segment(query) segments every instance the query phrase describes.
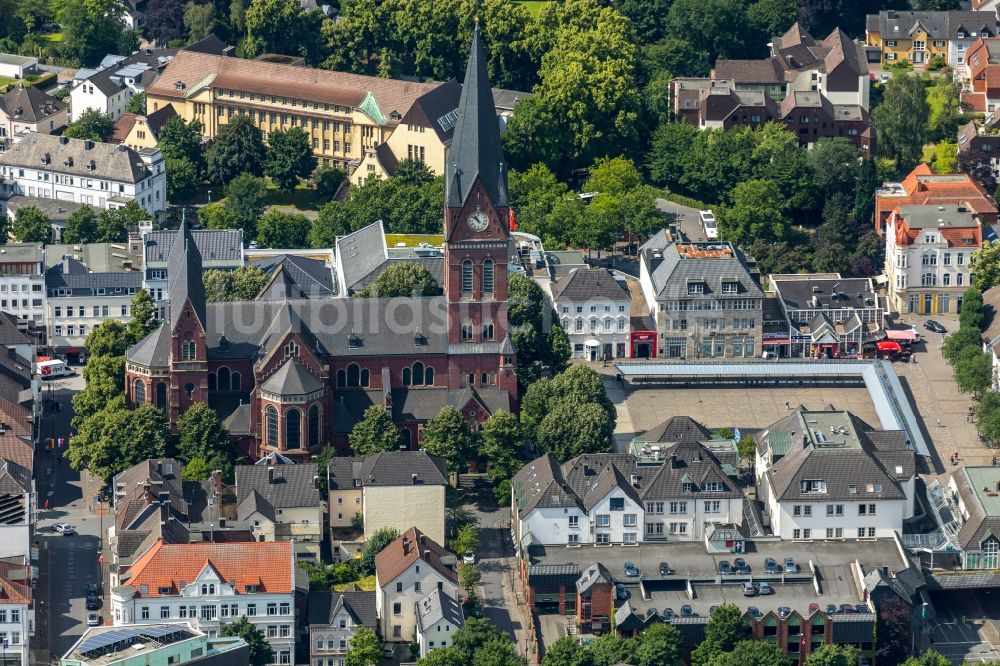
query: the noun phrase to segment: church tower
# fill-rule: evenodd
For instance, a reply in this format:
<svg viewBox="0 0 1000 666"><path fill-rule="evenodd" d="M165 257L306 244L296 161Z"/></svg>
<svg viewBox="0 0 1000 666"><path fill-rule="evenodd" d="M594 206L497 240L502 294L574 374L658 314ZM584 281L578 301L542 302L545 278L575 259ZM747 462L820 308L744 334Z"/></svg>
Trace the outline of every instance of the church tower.
<svg viewBox="0 0 1000 666"><path fill-rule="evenodd" d="M458 116L452 140L445 157L444 261L444 290L448 313L448 335L452 386L495 387L516 394L516 378L513 372L514 350L508 338L507 267L510 254L509 209L506 166L500 140L499 123L488 75L479 25L475 29L458 109Z"/></svg>
<svg viewBox="0 0 1000 666"><path fill-rule="evenodd" d="M171 338L170 355L170 382L168 392L168 413L171 424L176 424L180 416L195 402L207 402L208 374L206 339L206 297L203 280L203 265L202 258L186 223L182 223L175 237L168 256L167 272L169 302L168 323Z"/></svg>

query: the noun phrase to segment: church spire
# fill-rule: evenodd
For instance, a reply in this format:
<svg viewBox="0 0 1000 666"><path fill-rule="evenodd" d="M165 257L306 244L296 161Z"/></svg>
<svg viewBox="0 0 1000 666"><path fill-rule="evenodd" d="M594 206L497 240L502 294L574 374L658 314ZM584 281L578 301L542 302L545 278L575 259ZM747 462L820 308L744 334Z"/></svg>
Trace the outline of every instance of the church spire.
<svg viewBox="0 0 1000 666"><path fill-rule="evenodd" d="M206 324L206 298L203 280L203 260L186 223L183 220L169 252L167 265L168 279L169 317L172 331L176 328L181 319L181 313L186 301L190 301L192 308L203 328Z"/></svg>
<svg viewBox="0 0 1000 666"><path fill-rule="evenodd" d="M481 178L494 207L508 207L507 179L494 100L487 72L486 62L478 22L475 27L458 110L458 117L451 144L446 154L446 200L448 208L462 207L478 174Z"/></svg>

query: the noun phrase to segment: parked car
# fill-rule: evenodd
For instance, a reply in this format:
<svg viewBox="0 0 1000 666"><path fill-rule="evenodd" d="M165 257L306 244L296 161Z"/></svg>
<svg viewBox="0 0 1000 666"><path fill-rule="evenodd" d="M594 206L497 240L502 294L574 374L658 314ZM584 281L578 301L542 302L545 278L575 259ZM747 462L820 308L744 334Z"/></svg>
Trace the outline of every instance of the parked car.
<svg viewBox="0 0 1000 666"><path fill-rule="evenodd" d="M928 320L923 323L924 328L931 331L936 333L943 334L947 333L945 327L938 322L934 320Z"/></svg>
<svg viewBox="0 0 1000 666"><path fill-rule="evenodd" d="M775 559L771 557L766 557L764 561L764 566L766 574L778 574L782 573L782 569L777 563Z"/></svg>
<svg viewBox="0 0 1000 666"><path fill-rule="evenodd" d="M627 577L639 577L640 573L639 569L631 562L625 562L624 567L624 572Z"/></svg>
<svg viewBox="0 0 1000 666"><path fill-rule="evenodd" d="M664 576L670 575L674 573L672 569L669 566L667 562L659 562L659 575Z"/></svg>
<svg viewBox="0 0 1000 666"><path fill-rule="evenodd" d="M790 615L791 609L783 606L778 608L778 615L780 619L785 619Z"/></svg>
<svg viewBox="0 0 1000 666"><path fill-rule="evenodd" d="M93 627L101 625L100 615L96 612L87 612L87 626Z"/></svg>
<svg viewBox="0 0 1000 666"><path fill-rule="evenodd" d="M798 573L798 567L791 556L784 559L784 573L788 574L791 573Z"/></svg>
<svg viewBox="0 0 1000 666"><path fill-rule="evenodd" d="M463 556L463 564L475 564L476 560L475 554L471 551L466 551Z"/></svg>
<svg viewBox="0 0 1000 666"><path fill-rule="evenodd" d="M75 534L75 528L71 525L67 523L62 522L54 525L54 529L56 532L65 536L69 536Z"/></svg>
<svg viewBox="0 0 1000 666"><path fill-rule="evenodd" d="M734 560L734 566L736 574L750 574L750 568L745 559L741 557L739 557Z"/></svg>
<svg viewBox="0 0 1000 666"><path fill-rule="evenodd" d="M88 583L86 589L86 593L89 597L89 595L99 595L100 591L99 587L97 583Z"/></svg>
<svg viewBox="0 0 1000 666"><path fill-rule="evenodd" d="M828 604L825 609L827 615L832 616L836 614L837 612L837 606L834 604Z"/></svg>
<svg viewBox="0 0 1000 666"><path fill-rule="evenodd" d="M690 605L686 604L681 606L681 617L694 617L695 615L693 609Z"/></svg>
<svg viewBox="0 0 1000 666"><path fill-rule="evenodd" d="M674 615L674 611L671 607L667 607L663 609L661 616L664 622L668 622L673 619Z"/></svg>
<svg viewBox="0 0 1000 666"><path fill-rule="evenodd" d="M100 605L100 598L96 595L88 594L86 597L86 601L85 606L86 610L90 611L99 609Z"/></svg>
<svg viewBox="0 0 1000 666"><path fill-rule="evenodd" d="M759 608L755 606L749 606L746 611L756 620L762 619L762 614Z"/></svg>
<svg viewBox="0 0 1000 666"><path fill-rule="evenodd" d="M705 235L706 240L716 240L718 237L717 223L713 213L711 210L704 210L699 212L699 216Z"/></svg>
<svg viewBox="0 0 1000 666"><path fill-rule="evenodd" d="M742 585L743 595L747 597L752 597L757 595L757 590L753 584L749 582Z"/></svg>
<svg viewBox="0 0 1000 666"><path fill-rule="evenodd" d="M616 595L617 599L622 600L626 600L629 598L629 594L625 586L619 582L615 584Z"/></svg>
<svg viewBox="0 0 1000 666"><path fill-rule="evenodd" d="M766 582L755 583L758 596L759 595L770 595L775 593L774 589Z"/></svg>
<svg viewBox="0 0 1000 666"><path fill-rule="evenodd" d="M853 614L857 612L855 607L850 604L841 604L839 610L840 614Z"/></svg>
<svg viewBox="0 0 1000 666"><path fill-rule="evenodd" d="M731 575L733 572L731 565L728 560L723 560L719 562L718 568L721 575Z"/></svg>
<svg viewBox="0 0 1000 666"><path fill-rule="evenodd" d="M390 659L395 658L395 654L393 646L388 645L384 645L383 650L383 658Z"/></svg>
<svg viewBox="0 0 1000 666"><path fill-rule="evenodd" d="M865 604L860 603L855 605L855 608L858 613L870 613L871 609Z"/></svg>
<svg viewBox="0 0 1000 666"><path fill-rule="evenodd" d="M809 604L808 611L810 615L818 611L819 609L819 605L817 602L813 602Z"/></svg>

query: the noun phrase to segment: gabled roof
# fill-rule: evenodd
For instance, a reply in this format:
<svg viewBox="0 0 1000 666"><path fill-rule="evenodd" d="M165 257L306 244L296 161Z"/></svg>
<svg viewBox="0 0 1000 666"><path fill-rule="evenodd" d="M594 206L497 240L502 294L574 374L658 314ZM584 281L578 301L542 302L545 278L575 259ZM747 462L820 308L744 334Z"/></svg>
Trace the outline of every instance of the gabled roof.
<svg viewBox="0 0 1000 666"><path fill-rule="evenodd" d="M416 602L415 606L417 626L420 631L426 631L439 622L444 621L453 628L461 628L464 624L464 612L461 604L441 589L434 589L431 593Z"/></svg>
<svg viewBox="0 0 1000 666"><path fill-rule="evenodd" d="M183 48L182 50L185 51L217 55L224 55L229 48L224 41L213 33L206 37Z"/></svg>
<svg viewBox="0 0 1000 666"><path fill-rule="evenodd" d="M101 143L31 132L9 147L0 156L0 164L9 167L28 167L35 169L40 164L48 164L51 171L93 179L103 179L116 182L137 183L152 175L137 151L120 144Z"/></svg>
<svg viewBox="0 0 1000 666"><path fill-rule="evenodd" d="M443 459L420 450L416 451L389 451L381 452L362 458L356 472L362 486L447 485L447 469ZM355 460L350 458L333 460Z"/></svg>
<svg viewBox="0 0 1000 666"><path fill-rule="evenodd" d="M176 111L172 105L168 104L161 108L146 115L145 119L147 125L157 139L159 138L160 132L165 124L169 119L178 115Z"/></svg>
<svg viewBox="0 0 1000 666"><path fill-rule="evenodd" d="M661 248L649 247L647 243L640 259L647 263L657 300L739 298L763 298L764 294L749 272L744 256L729 243L670 243ZM723 294L722 284L735 281L738 285L737 293ZM691 294L688 287L692 283L703 284L703 294Z"/></svg>
<svg viewBox="0 0 1000 666"><path fill-rule="evenodd" d="M14 462L8 460L0 459L0 494L14 495L31 492L32 488L31 477L31 470L23 467Z"/></svg>
<svg viewBox="0 0 1000 666"><path fill-rule="evenodd" d="M272 276L271 280L258 298L269 300L280 300L284 298L317 298L331 296L337 293L333 272L326 262L322 260L287 254L257 259L251 262Z"/></svg>
<svg viewBox="0 0 1000 666"><path fill-rule="evenodd" d="M130 113L123 113L121 117L114 121L112 125L112 134L107 143L118 144L123 143L140 117L138 114Z"/></svg>
<svg viewBox="0 0 1000 666"><path fill-rule="evenodd" d="M355 589L342 592L324 591L311 591L308 596L308 624L312 627L320 627L333 626L340 612L347 612L355 625L368 627L373 630L377 630L378 622L376 611L376 591L359 591L355 585Z"/></svg>
<svg viewBox="0 0 1000 666"><path fill-rule="evenodd" d="M45 93L37 87L21 85L13 88L6 93L0 96L0 109L14 122L28 123L35 124L63 111L67 108L65 103Z"/></svg>
<svg viewBox="0 0 1000 666"><path fill-rule="evenodd" d="M367 226L337 239L336 244L337 264L342 280L342 287L345 293L350 293L356 284L384 263L388 258L382 221L378 220Z"/></svg>
<svg viewBox="0 0 1000 666"><path fill-rule="evenodd" d="M293 465L264 466L260 465L238 465L235 474L237 491L238 517L241 521L253 511L254 507L244 502L260 503L261 499L265 500L268 506L277 509L320 506L321 498L315 482L317 467L317 463L302 463Z"/></svg>
<svg viewBox="0 0 1000 666"><path fill-rule="evenodd" d="M557 302L564 300L571 302L594 300L631 301L631 295L625 282L617 280L609 270L600 268L587 270L581 269L574 270L568 275L558 280L551 288L553 301Z"/></svg>
<svg viewBox="0 0 1000 666"><path fill-rule="evenodd" d="M443 143L451 141L457 117L462 88L461 84L455 79L451 79L429 92L417 98L407 113L403 117L399 125L417 125L423 127L430 127L436 134L439 140Z"/></svg>
<svg viewBox="0 0 1000 666"><path fill-rule="evenodd" d="M451 144L446 151L445 170L446 204L450 207L459 207L464 204L477 177L481 178L485 190L494 206L503 207L508 206L507 176L501 144L496 111L487 73L487 62L478 25L475 27L458 110L459 114Z"/></svg>
<svg viewBox="0 0 1000 666"><path fill-rule="evenodd" d="M170 356L171 335L166 325L162 323L144 338L129 348L126 354L129 361L148 367L165 367L169 364Z"/></svg>
<svg viewBox="0 0 1000 666"><path fill-rule="evenodd" d="M30 584L31 578L31 568L30 564L0 560L0 604L22 604L31 605L33 596Z"/></svg>
<svg viewBox="0 0 1000 666"><path fill-rule="evenodd" d="M457 583L457 572L446 561L455 562L455 556L414 527L412 527L376 555L376 572L379 585L385 587L418 561L426 562L445 579L453 583Z"/></svg>
<svg viewBox="0 0 1000 666"><path fill-rule="evenodd" d="M620 469L615 464L607 464L600 472L592 485L583 496L583 502L585 510L589 511L614 490L620 490L635 503L641 505L642 501L636 489L629 483L629 479L625 478Z"/></svg>
<svg viewBox="0 0 1000 666"><path fill-rule="evenodd" d="M614 584L614 579L606 567L600 563L593 563L583 571L576 583L577 594L581 594L587 591L594 585L599 583L609 585Z"/></svg>
<svg viewBox="0 0 1000 666"><path fill-rule="evenodd" d="M679 442L694 443L711 440L713 436L710 430L690 417L678 415L643 433L641 437L647 442L672 443Z"/></svg>
<svg viewBox="0 0 1000 666"><path fill-rule="evenodd" d="M215 262L242 265L243 232L239 229L231 230L188 230L205 264L211 264ZM160 230L146 233L143 237L145 247L144 262L148 265L161 265L167 263L175 241L179 236L180 230Z"/></svg>
<svg viewBox="0 0 1000 666"><path fill-rule="evenodd" d="M189 302L203 330L207 324L205 291L204 287L202 257L185 221L182 221L178 234L180 242L174 242L168 260L168 276L169 314L171 330L175 330L180 322L185 304Z"/></svg>

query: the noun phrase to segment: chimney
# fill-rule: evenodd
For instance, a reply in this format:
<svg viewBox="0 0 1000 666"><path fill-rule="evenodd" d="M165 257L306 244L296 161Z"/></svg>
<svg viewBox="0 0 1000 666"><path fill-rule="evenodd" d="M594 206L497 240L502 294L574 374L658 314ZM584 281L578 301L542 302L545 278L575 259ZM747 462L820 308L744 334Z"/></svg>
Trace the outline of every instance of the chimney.
<svg viewBox="0 0 1000 666"><path fill-rule="evenodd" d="M273 485L274 481L274 474L275 470L273 466L269 466L267 469L268 473L268 483Z"/></svg>
<svg viewBox="0 0 1000 666"><path fill-rule="evenodd" d="M319 489L319 477L318 475L314 475L313 482L314 488Z"/></svg>
<svg viewBox="0 0 1000 666"><path fill-rule="evenodd" d="M883 576L888 577L889 575L889 567L885 564L882 568L882 572Z"/></svg>
<svg viewBox="0 0 1000 666"><path fill-rule="evenodd" d="M68 255L63 255L62 260L62 271L64 275L68 275L70 271L70 262L69 264L70 256ZM157 472L162 474L160 467L161 467L160 463L157 463Z"/></svg>
<svg viewBox="0 0 1000 666"><path fill-rule="evenodd" d="M221 475L221 470L215 470L212 474L212 483L215 496L218 496L222 494L223 487L223 483Z"/></svg>
<svg viewBox="0 0 1000 666"><path fill-rule="evenodd" d="M426 562L430 562L430 558L431 554L429 550L427 550L423 552L423 558Z"/></svg>
<svg viewBox="0 0 1000 666"><path fill-rule="evenodd" d="M419 538L421 547L425 547L426 545L426 535L422 534L421 534Z"/></svg>
<svg viewBox="0 0 1000 666"><path fill-rule="evenodd" d="M416 473L412 473L414 474L411 474L411 483L415 485L416 483L417 485L418 476Z"/></svg>
<svg viewBox="0 0 1000 666"><path fill-rule="evenodd" d="M404 535L402 541L403 553L405 554L403 555L408 554L410 544L408 536Z"/></svg>
<svg viewBox="0 0 1000 666"><path fill-rule="evenodd" d="M677 457L676 453L671 453L670 458L670 465L671 469L676 469L677 467Z"/></svg>

